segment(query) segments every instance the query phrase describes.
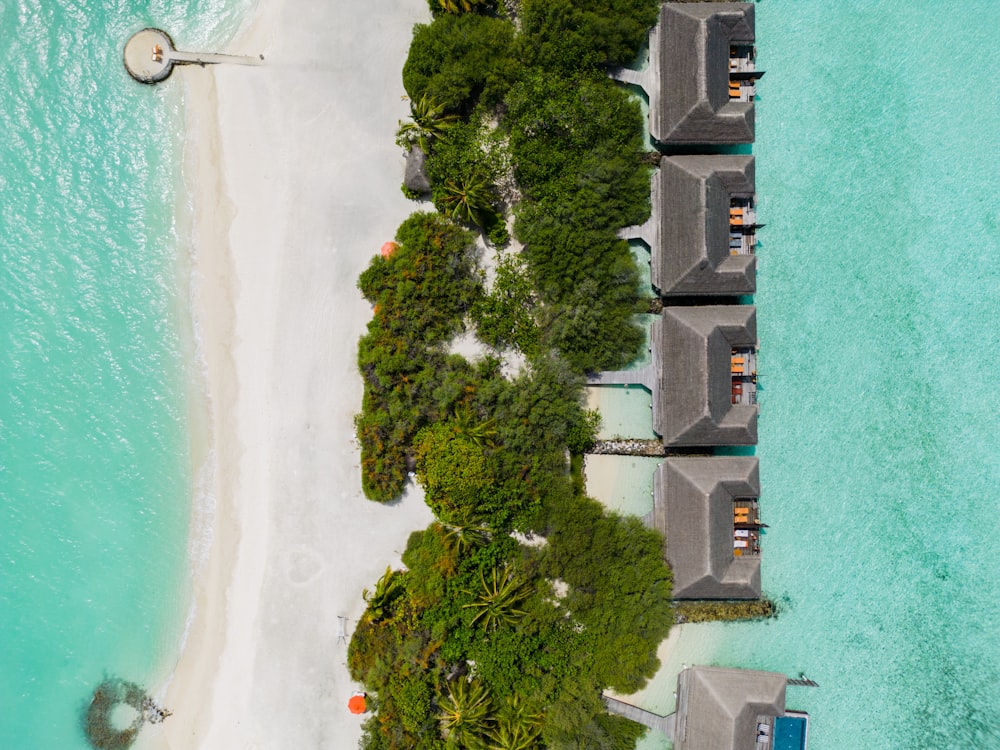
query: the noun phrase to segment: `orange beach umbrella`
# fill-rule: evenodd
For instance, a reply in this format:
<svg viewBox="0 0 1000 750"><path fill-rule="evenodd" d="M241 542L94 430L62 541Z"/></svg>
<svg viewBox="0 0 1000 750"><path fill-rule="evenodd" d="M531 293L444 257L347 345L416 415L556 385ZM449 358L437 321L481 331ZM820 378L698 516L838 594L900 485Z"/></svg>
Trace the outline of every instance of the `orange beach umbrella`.
<svg viewBox="0 0 1000 750"><path fill-rule="evenodd" d="M398 246L396 242L390 241L386 241L381 247L380 253L382 257L387 258L393 253Z"/></svg>
<svg viewBox="0 0 1000 750"><path fill-rule="evenodd" d="M353 714L363 714L366 710L366 697L364 693L356 693L348 700L348 709Z"/></svg>

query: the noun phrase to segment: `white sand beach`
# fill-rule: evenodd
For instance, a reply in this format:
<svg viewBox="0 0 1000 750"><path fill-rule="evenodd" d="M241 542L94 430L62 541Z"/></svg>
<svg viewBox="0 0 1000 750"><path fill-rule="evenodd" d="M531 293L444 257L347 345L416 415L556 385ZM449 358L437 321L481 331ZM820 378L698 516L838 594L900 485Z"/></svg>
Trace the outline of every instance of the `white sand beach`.
<svg viewBox="0 0 1000 750"><path fill-rule="evenodd" d="M346 711L353 689L346 666L346 642L338 637L338 616L346 616L348 637L364 608L361 589L372 586L388 564L398 565L410 531L426 526L433 518L416 491L394 507L376 505L362 497L358 450L353 438L353 416L360 407L362 384L355 365L356 343L372 313L355 286L358 274L416 205L401 196L403 158L393 142L397 121L409 114L400 78L413 23L429 18L425 0L384 0L378 3L316 3L309 0L263 0L252 25L223 52L266 56L261 67L181 68L166 85L183 85L189 129L186 171L195 207L194 307L207 368L212 443L216 464L211 553L194 583L195 616L163 701L174 714L164 724L145 729L143 743L172 748L356 748L363 719Z"/></svg>

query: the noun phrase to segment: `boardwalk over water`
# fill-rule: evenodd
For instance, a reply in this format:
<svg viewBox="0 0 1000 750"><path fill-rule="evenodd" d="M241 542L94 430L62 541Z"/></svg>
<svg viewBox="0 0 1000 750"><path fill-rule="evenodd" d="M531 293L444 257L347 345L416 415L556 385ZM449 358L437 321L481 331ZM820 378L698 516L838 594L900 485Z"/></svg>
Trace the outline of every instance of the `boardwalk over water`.
<svg viewBox="0 0 1000 750"><path fill-rule="evenodd" d="M603 700L609 712L631 720L650 728L664 733L669 739L673 740L674 728L674 714L667 716L661 716L611 697L602 694Z"/></svg>
<svg viewBox="0 0 1000 750"><path fill-rule="evenodd" d="M656 369L652 364L642 368L633 370L605 371L588 376L587 381L587 386L634 385L641 385L652 393L656 380Z"/></svg>

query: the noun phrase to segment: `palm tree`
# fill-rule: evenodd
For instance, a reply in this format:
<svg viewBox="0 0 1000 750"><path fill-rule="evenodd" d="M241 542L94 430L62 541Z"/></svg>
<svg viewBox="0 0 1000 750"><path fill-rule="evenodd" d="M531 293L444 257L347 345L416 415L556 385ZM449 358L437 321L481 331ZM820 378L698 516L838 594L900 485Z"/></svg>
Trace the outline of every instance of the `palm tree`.
<svg viewBox="0 0 1000 750"><path fill-rule="evenodd" d="M515 607L531 593L525 581L519 580L516 574L507 565L501 569L493 568L490 583L480 571L482 588L476 601L463 606L466 608L475 608L477 611L472 620L472 625L481 621L486 631L492 631L501 623L511 624L527 613Z"/></svg>
<svg viewBox="0 0 1000 750"><path fill-rule="evenodd" d="M403 147L418 145L425 153L429 152L430 142L435 139L444 139L449 129L461 120L457 114L445 114L445 108L443 104L438 104L425 93L419 99L411 102L411 121L407 122L400 121L397 133L397 144Z"/></svg>
<svg viewBox="0 0 1000 750"><path fill-rule="evenodd" d="M393 570L388 566L386 571L376 584L374 592L370 592L366 589L363 590L363 599L368 605L367 615L373 623L381 620L387 613L388 606L402 587L402 580L398 572Z"/></svg>
<svg viewBox="0 0 1000 750"><path fill-rule="evenodd" d="M483 421L479 421L476 414L467 406L461 409L456 408L454 414L454 422L457 433L468 438L479 447L496 447L493 438L497 434L495 418L490 418Z"/></svg>
<svg viewBox="0 0 1000 750"><path fill-rule="evenodd" d="M452 548L457 553L461 553L473 546L483 546L489 541L492 535L492 530L483 524L468 525L441 523L444 533L445 544Z"/></svg>
<svg viewBox="0 0 1000 750"><path fill-rule="evenodd" d="M461 12L470 12L476 6L484 4L484 0L437 0L441 9L448 13L457 14Z"/></svg>
<svg viewBox="0 0 1000 750"><path fill-rule="evenodd" d="M493 194L488 180L480 174L475 173L457 181L449 179L444 183L444 195L441 199L445 213L455 220L467 224L484 224L487 219L496 214L493 208Z"/></svg>
<svg viewBox="0 0 1000 750"><path fill-rule="evenodd" d="M518 694L513 694L504 703L498 712L496 724L487 734L489 741L488 750L526 750L537 747L543 716L537 713L531 713L529 707Z"/></svg>
<svg viewBox="0 0 1000 750"><path fill-rule="evenodd" d="M440 697L438 718L442 729L442 733L450 746L477 750L484 745L482 738L492 721L491 714L492 704L490 694L486 687L476 680L468 680L461 678L447 686L447 694Z"/></svg>
<svg viewBox="0 0 1000 750"><path fill-rule="evenodd" d="M540 735L540 729L536 727L527 727L520 725L516 725L500 721L495 728L486 733L489 741L488 750L531 750L538 747L538 739Z"/></svg>

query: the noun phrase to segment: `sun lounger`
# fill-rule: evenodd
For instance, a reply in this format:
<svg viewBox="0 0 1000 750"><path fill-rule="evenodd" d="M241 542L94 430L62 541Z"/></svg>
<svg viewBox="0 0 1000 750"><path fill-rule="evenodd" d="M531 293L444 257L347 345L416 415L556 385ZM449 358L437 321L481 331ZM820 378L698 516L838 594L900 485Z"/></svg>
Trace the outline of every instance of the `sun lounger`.
<svg viewBox="0 0 1000 750"><path fill-rule="evenodd" d="M766 723L758 723L757 728L758 733L761 734L767 735L770 729L770 725Z"/></svg>
<svg viewBox="0 0 1000 750"><path fill-rule="evenodd" d="M749 530L742 529L734 530L734 537L740 539L749 539Z"/></svg>
<svg viewBox="0 0 1000 750"><path fill-rule="evenodd" d="M744 549L749 547L748 541L744 540L734 540L733 544L734 548Z"/></svg>

